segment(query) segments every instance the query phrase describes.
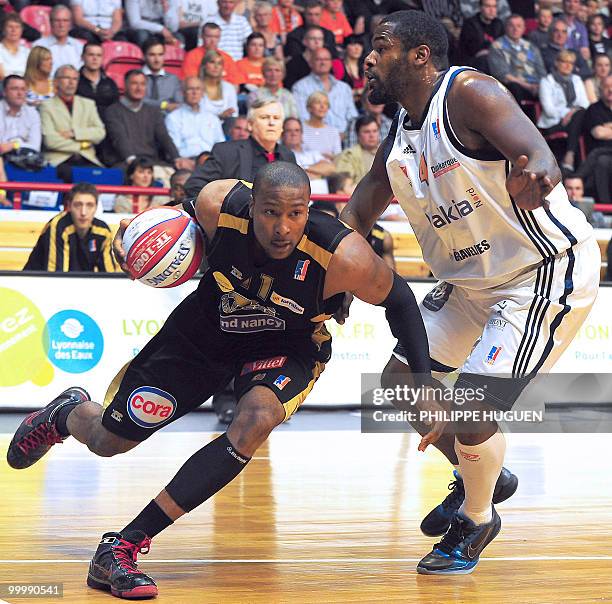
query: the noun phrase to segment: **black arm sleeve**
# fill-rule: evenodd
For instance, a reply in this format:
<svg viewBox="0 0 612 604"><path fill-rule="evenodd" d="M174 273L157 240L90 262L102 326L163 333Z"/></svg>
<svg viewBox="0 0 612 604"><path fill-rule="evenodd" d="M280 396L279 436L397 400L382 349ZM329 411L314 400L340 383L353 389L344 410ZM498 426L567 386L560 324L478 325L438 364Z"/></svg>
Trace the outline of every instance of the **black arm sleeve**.
<svg viewBox="0 0 612 604"><path fill-rule="evenodd" d="M406 358L412 371L421 384L430 384L431 365L427 335L418 305L411 289L405 281L394 272L393 284L388 296L379 306L383 306L386 310L386 317L392 332L406 352Z"/></svg>

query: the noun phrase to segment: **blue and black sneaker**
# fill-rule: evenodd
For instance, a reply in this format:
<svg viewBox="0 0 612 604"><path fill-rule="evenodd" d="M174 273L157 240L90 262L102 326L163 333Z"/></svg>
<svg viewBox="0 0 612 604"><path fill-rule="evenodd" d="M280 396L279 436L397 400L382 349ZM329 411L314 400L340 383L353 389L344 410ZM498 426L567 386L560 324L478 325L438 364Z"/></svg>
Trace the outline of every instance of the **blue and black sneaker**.
<svg viewBox="0 0 612 604"><path fill-rule="evenodd" d="M448 485L450 492L443 502L430 511L421 523L420 527L422 532L426 535L432 537L443 535L447 532L454 516L459 509L465 497L463 481L460 475L454 470L455 480ZM498 504L508 499L516 492L518 485L518 477L504 467L501 471L500 475L496 483L492 500L493 504Z"/></svg>
<svg viewBox="0 0 612 604"><path fill-rule="evenodd" d="M421 560L417 566L417 573L422 574L468 574L472 572L478 563L480 554L484 549L497 535L501 528L501 519L493 506L492 512L493 516L491 522L477 526L470 520L458 514L454 516L449 529L440 542L435 545L432 551Z"/></svg>

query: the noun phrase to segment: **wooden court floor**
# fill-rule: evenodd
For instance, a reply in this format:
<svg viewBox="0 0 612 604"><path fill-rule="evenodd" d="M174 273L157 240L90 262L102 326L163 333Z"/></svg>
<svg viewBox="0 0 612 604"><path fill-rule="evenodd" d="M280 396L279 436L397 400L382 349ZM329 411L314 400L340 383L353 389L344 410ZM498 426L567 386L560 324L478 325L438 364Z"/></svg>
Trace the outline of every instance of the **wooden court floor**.
<svg viewBox="0 0 612 604"><path fill-rule="evenodd" d="M416 575L415 565L433 543L417 530L421 517L445 495L451 473L438 452L417 453L415 436L394 434L364 435L352 430L300 431L298 417L291 428L274 433L240 477L220 494L153 540L150 555L141 556L141 566L159 583L159 603L330 603L343 602L496 603L612 602L612 512L611 435L510 435L506 465L520 476L519 490L512 499L498 507L503 523L501 534L487 549L473 575L442 578ZM0 434L0 478L0 584L15 582L63 582L63 599L17 599L1 595L6 602L92 603L118 601L85 586L86 566L102 532L119 529L155 495L187 457L214 436L212 432L161 432L129 454L108 459L96 458L71 439L29 470L12 471L4 460L10 434Z"/></svg>

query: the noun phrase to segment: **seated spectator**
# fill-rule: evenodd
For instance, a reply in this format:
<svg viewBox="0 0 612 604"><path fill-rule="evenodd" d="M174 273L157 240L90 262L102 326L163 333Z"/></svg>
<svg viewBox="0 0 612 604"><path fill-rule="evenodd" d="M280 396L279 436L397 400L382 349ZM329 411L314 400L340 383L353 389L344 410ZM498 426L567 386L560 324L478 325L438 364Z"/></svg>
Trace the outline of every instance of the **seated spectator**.
<svg viewBox="0 0 612 604"><path fill-rule="evenodd" d="M351 35L345 38L345 51L343 63L344 76L342 77L342 81L349 85L352 89L354 102L358 106L365 86L364 67L364 45L361 36Z"/></svg>
<svg viewBox="0 0 612 604"><path fill-rule="evenodd" d="M551 9L547 7L541 6L540 7L537 14L537 28L532 31L527 35L527 39L533 44L540 49L544 48L548 44L550 37L550 30L553 20L553 14Z"/></svg>
<svg viewBox="0 0 612 604"><path fill-rule="evenodd" d="M245 45L245 57L237 61L236 65L243 75L244 86L248 92L252 92L264 83L262 70L265 50L265 39L262 34L255 32L248 36Z"/></svg>
<svg viewBox="0 0 612 604"><path fill-rule="evenodd" d="M284 81L284 86L289 90L299 80L305 77L311 73L311 66L314 59L314 53L319 49L323 48L324 39L323 30L320 26L308 26L305 33L303 40L304 49L302 53L294 55L288 62L286 66L286 75Z"/></svg>
<svg viewBox="0 0 612 604"><path fill-rule="evenodd" d="M179 12L179 32L185 40L185 50L190 51L196 48L198 44L198 38L201 28L208 20L209 15L214 14L217 9L217 4L215 0L200 0L196 2L189 0L182 0ZM201 61L201 57L197 64L199 65Z"/></svg>
<svg viewBox="0 0 612 604"><path fill-rule="evenodd" d="M201 64L207 51L213 50L220 54L223 59L223 68L222 79L237 86L243 82L243 77L235 62L230 55L218 48L219 43L221 36L221 28L215 23L207 22L202 28L202 33L203 45L192 50L187 53L183 62L181 74L181 78L192 76L199 76Z"/></svg>
<svg viewBox="0 0 612 604"><path fill-rule="evenodd" d="M358 144L343 151L335 159L336 168L338 172L347 172L356 184L370 171L377 150L380 144L380 131L376 119L372 116L362 116L356 120L356 129L358 140Z"/></svg>
<svg viewBox="0 0 612 604"><path fill-rule="evenodd" d="M324 7L320 22L321 27L328 29L334 34L336 45L341 46L344 42L346 36L353 34L353 29L349 23L343 11L342 0L324 0Z"/></svg>
<svg viewBox="0 0 612 604"><path fill-rule="evenodd" d="M593 58L598 54L607 54L608 56L612 56L612 41L606 35L606 29L604 16L600 14L596 14L589 17L587 24L589 33L589 49L591 57Z"/></svg>
<svg viewBox="0 0 612 604"><path fill-rule="evenodd" d="M579 14L581 7L581 0L563 0L563 12L561 19L568 25L568 40L565 46L566 49L573 50L587 61L590 59L589 42L588 34L585 23L580 19Z"/></svg>
<svg viewBox="0 0 612 604"><path fill-rule="evenodd" d="M52 57L54 70L63 65L72 65L78 69L81 65L81 60L83 43L73 37L69 36L69 33L72 28L72 14L69 8L61 4L56 4L50 12L51 35L41 38L34 42L33 47L44 47L50 50Z"/></svg>
<svg viewBox="0 0 612 604"><path fill-rule="evenodd" d="M51 77L53 62L51 53L47 48L41 47L36 47L31 50L26 65L26 70L24 76L27 87L26 99L28 104L37 107L45 100L52 98L54 95L54 85Z"/></svg>
<svg viewBox="0 0 612 604"><path fill-rule="evenodd" d="M175 171L170 178L170 191L171 201L166 205L177 205L183 203L188 198L185 189L185 184L193 172L189 170L181 169Z"/></svg>
<svg viewBox="0 0 612 604"><path fill-rule="evenodd" d="M177 108L183 100L181 84L177 76L164 70L164 58L165 48L164 44L154 37L150 37L144 45L143 49L145 60L145 64L142 70L147 79L147 90L144 103L155 106L166 112L170 112Z"/></svg>
<svg viewBox="0 0 612 604"><path fill-rule="evenodd" d="M576 154L579 150L579 139L581 134L585 111L589 104L584 85L581 79L573 73L576 54L568 50L563 50L557 56L555 71L541 80L539 95L542 111L537 125L541 129L545 137L558 132L564 132L568 135L565 153L560 165L566 170L573 171Z"/></svg>
<svg viewBox="0 0 612 604"><path fill-rule="evenodd" d="M361 109L363 115L370 115L376 118L380 131L380 137L382 142L386 139L392 124L392 119L385 115L384 111L385 105L381 104L377 105L370 102L368 96L366 86L366 91L362 96ZM343 143L344 148L350 147L358 143L355 125L357 117L351 120L348 124Z"/></svg>
<svg viewBox="0 0 612 604"><path fill-rule="evenodd" d="M303 20L301 14L294 7L294 0L279 0L273 9L272 22L272 26L281 36L283 43L286 41L287 34L303 24Z"/></svg>
<svg viewBox="0 0 612 604"><path fill-rule="evenodd" d="M211 155L203 166L198 166L186 184L186 191L188 196L196 196L207 183L220 179L235 178L252 182L260 167L270 162L278 160L295 163L295 157L293 153L279 142L282 134L283 120L282 106L274 101L258 101L252 105L247 117L249 122L250 136L247 140L241 140L218 143L213 147Z"/></svg>
<svg viewBox="0 0 612 604"><path fill-rule="evenodd" d="M264 81L263 85L249 95L248 100L249 106L257 100L261 100L265 99L278 101L283 107L285 117L297 117L298 113L297 106L292 94L286 89L282 85L285 74L285 66L284 62L273 57L267 57L263 63L262 70Z"/></svg>
<svg viewBox="0 0 612 604"><path fill-rule="evenodd" d="M303 14L304 24L288 33L286 42L284 46L284 55L291 58L301 55L305 51L305 46L303 40L309 27L314 26L320 27L320 23L323 11L323 5L321 0L307 0L305 5ZM335 42L335 37L333 33L327 29L321 27L321 31L323 35L323 44L331 53L333 58L337 58L338 55Z"/></svg>
<svg viewBox="0 0 612 604"><path fill-rule="evenodd" d="M79 81L77 91L77 95L94 101L100 118L104 121L105 112L107 107L119 100L119 90L115 82L111 78L107 77L102 67L103 59L103 53L102 46L98 43L88 43L84 46L83 53L83 66L80 71Z"/></svg>
<svg viewBox="0 0 612 604"><path fill-rule="evenodd" d="M189 77L183 82L185 102L166 117L166 127L177 149L180 156L195 159L204 151L210 151L215 143L225 141L221 122L216 115L202 108L201 102L203 97L203 83L199 78Z"/></svg>
<svg viewBox="0 0 612 604"><path fill-rule="evenodd" d="M550 31L550 38L548 43L545 47L541 49L542 58L547 72L552 72L555 67L555 63L557 55L561 50L567 48L568 36L568 26L562 19L558 19L553 22ZM589 66L580 53L576 55L576 63L574 69L574 73L578 75L584 80L592 75Z"/></svg>
<svg viewBox="0 0 612 604"><path fill-rule="evenodd" d="M593 65L594 76L584 81L589 103L592 104L598 101L601 97L601 86L604 79L611 74L611 61L610 56L603 54L594 54Z"/></svg>
<svg viewBox="0 0 612 604"><path fill-rule="evenodd" d="M219 48L226 52L236 61L240 60L243 56L243 50L244 44L248 36L252 33L252 29L247 19L243 16L235 13L236 0L218 0L218 12L209 17L209 21L217 24L221 29L221 38L219 44Z"/></svg>
<svg viewBox="0 0 612 604"><path fill-rule="evenodd" d="M282 40L280 34L272 25L272 5L265 0L260 0L255 3L253 10L253 31L263 35L265 42L265 56L273 56L280 60L283 60L283 55Z"/></svg>
<svg viewBox="0 0 612 604"><path fill-rule="evenodd" d="M357 114L350 87L345 83L338 80L331 75L332 60L329 51L324 48L319 48L313 53L312 73L295 83L292 89L298 108L300 118L304 121L308 118L307 100L313 92L322 91L327 93L329 100L329 111L326 116L325 123L337 129L340 133L344 133L349 120Z"/></svg>
<svg viewBox="0 0 612 604"><path fill-rule="evenodd" d="M601 99L587 109L583 124L588 152L586 160L582 163L576 174L583 179L588 190L594 190L596 200L600 203L612 203L612 76L608 76L603 82Z"/></svg>
<svg viewBox="0 0 612 604"><path fill-rule="evenodd" d="M356 185L348 173L344 172L335 172L326 178L328 185L329 194L345 195L348 200L356 188ZM343 202L334 204L339 214L345 206L347 202Z"/></svg>
<svg viewBox="0 0 612 604"><path fill-rule="evenodd" d="M126 90L120 100L107 108L105 116L109 146L107 150L108 158L107 163L119 167L125 168L137 157L148 158L154 165L155 177L167 183L174 168L193 169L193 161L180 157L176 148L166 128L161 111L155 106L145 104L144 99L146 92L146 76L139 70L131 70L126 74L125 81Z"/></svg>
<svg viewBox="0 0 612 604"><path fill-rule="evenodd" d="M121 194L116 197L113 207L114 213L130 213L137 214L147 209L163 205L168 201L167 196L129 195ZM149 188L154 186L154 166L150 159L142 157L136 157L129 165L126 172L126 177L125 184L129 186L141 187L145 187Z"/></svg>
<svg viewBox="0 0 612 604"><path fill-rule="evenodd" d="M341 137L338 129L324 123L329 110L329 98L325 92L316 91L309 96L307 102L307 108L310 118L303 123L303 141L305 150L310 151L317 151L332 161L341 151Z"/></svg>
<svg viewBox="0 0 612 604"><path fill-rule="evenodd" d="M56 166L58 176L67 183L72 181L72 166L102 166L96 154L95 146L104 139L106 132L93 101L76 95L80 73L72 66L66 64L57 70L55 76L56 96L43 102L40 109L45 158L51 165Z"/></svg>
<svg viewBox="0 0 612 604"><path fill-rule="evenodd" d="M108 225L95 217L98 204L98 193L96 187L88 183L80 183L73 186L69 194L70 200L64 211L53 218L46 224L24 267L24 271L70 272L75 271L100 272L116 272L120 270L115 262L112 251L113 235Z"/></svg>
<svg viewBox="0 0 612 604"><path fill-rule="evenodd" d="M229 129L230 140L235 141L240 140L244 140L248 139L250 135L249 128L249 124L246 116L238 116L232 119L232 123ZM264 100L263 99L258 102L260 103ZM251 106L255 103L251 103Z"/></svg>
<svg viewBox="0 0 612 604"><path fill-rule="evenodd" d="M238 113L237 95L234 87L226 81L222 80L223 66L223 57L216 51L207 51L202 62L200 73L200 78L204 84L204 96L202 101L202 105L205 110L212 113L222 120Z"/></svg>
<svg viewBox="0 0 612 604"><path fill-rule="evenodd" d="M180 5L179 0L167 0L163 2L158 0L125 0L125 8L129 28L127 32L128 40L142 47L148 38L155 34L160 35L165 43L171 45L179 45L179 40L176 36L179 26L179 11Z"/></svg>
<svg viewBox="0 0 612 604"><path fill-rule="evenodd" d="M123 20L123 13L121 0L70 0L74 22L74 27L70 33L76 38L82 38L89 42L95 42L99 43L109 40L127 40L127 36L122 32Z"/></svg>
<svg viewBox="0 0 612 604"><path fill-rule="evenodd" d="M459 48L463 63L473 66L483 71L488 72L487 58L491 44L505 33L502 21L497 16L497 0L480 0L480 11L475 15L465 20L461 32L459 42Z"/></svg>
<svg viewBox="0 0 612 604"><path fill-rule="evenodd" d="M568 175L563 179L563 184L567 192L570 203L582 211L585 215L590 224L596 228L609 228L612 224L612 216L606 216L601 212L593 210L594 199L591 197L586 197L584 193L584 184L581 177L574 175Z"/></svg>
<svg viewBox="0 0 612 604"><path fill-rule="evenodd" d="M18 15L22 8L30 3L29 0L21 0L18 2L11 0L12 4L6 1L3 6L0 1L0 31L3 31L4 27L4 21L8 15L15 14L13 15ZM40 32L25 22L21 21L23 31L21 37L28 42L33 42L41 37ZM14 3L15 8L12 7Z"/></svg>
<svg viewBox="0 0 612 604"><path fill-rule="evenodd" d="M4 98L0 103L0 154L4 156L11 151L23 148L30 149L39 152L41 147L41 124L40 117L37 111L26 104L26 94L27 90L26 83L23 77L16 75L10 75L4 81Z"/></svg>
<svg viewBox="0 0 612 604"><path fill-rule="evenodd" d="M0 81L10 75L16 75L23 76L25 73L27 61L30 50L22 43L21 39L23 31L23 22L17 13L10 13L5 16L2 28L2 40L0 43Z"/></svg>
<svg viewBox="0 0 612 604"><path fill-rule="evenodd" d="M547 74L544 65L539 49L522 37L525 31L524 19L519 15L512 15L506 20L505 29L505 35L492 43L488 58L489 72L506 86L519 103L526 100L531 101L537 100L540 80Z"/></svg>

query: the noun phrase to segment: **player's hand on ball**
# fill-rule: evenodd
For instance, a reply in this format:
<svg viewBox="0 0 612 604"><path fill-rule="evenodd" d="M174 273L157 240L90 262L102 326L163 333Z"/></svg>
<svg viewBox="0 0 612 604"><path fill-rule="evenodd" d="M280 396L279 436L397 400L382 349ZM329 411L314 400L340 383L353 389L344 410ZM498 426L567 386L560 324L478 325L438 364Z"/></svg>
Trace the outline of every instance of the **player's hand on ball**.
<svg viewBox="0 0 612 604"><path fill-rule="evenodd" d="M354 298L354 296L349 292L344 293L344 298L340 307L333 316L338 324L343 325L348 317L349 315L350 306Z"/></svg>
<svg viewBox="0 0 612 604"><path fill-rule="evenodd" d="M130 279L134 280L134 277L129 273L126 261L126 257L122 242L125 231L131 221L130 219L122 219L120 222L119 227L113 241L113 253L122 271L129 275Z"/></svg>
<svg viewBox="0 0 612 604"><path fill-rule="evenodd" d="M525 169L529 160L526 155L521 155L517 159L510 172L506 180L506 186L507 190L520 208L528 210L533 210L539 207L543 207L548 208L548 202L545 198L553 189L552 181L545 171L536 172Z"/></svg>

